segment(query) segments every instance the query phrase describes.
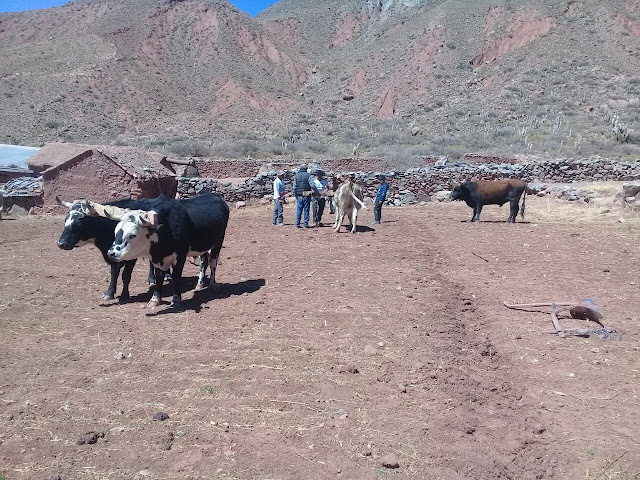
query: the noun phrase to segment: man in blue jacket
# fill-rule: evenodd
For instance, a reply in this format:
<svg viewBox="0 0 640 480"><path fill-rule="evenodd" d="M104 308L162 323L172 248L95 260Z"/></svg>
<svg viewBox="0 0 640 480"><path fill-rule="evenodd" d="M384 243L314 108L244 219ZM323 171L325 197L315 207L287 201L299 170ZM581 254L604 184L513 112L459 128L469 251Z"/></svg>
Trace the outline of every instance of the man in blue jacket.
<svg viewBox="0 0 640 480"><path fill-rule="evenodd" d="M380 185L377 191L374 206L374 224L380 224L381 220L381 212L389 187L388 183L386 183L384 175L379 175Z"/></svg>
<svg viewBox="0 0 640 480"><path fill-rule="evenodd" d="M297 200L297 207L295 227L297 228L301 228L300 221L304 211L304 228L308 228L309 224L310 197L308 193L305 196L305 192L309 192L312 190L309 180L310 175L307 171L307 165L303 163L294 178L293 190Z"/></svg>

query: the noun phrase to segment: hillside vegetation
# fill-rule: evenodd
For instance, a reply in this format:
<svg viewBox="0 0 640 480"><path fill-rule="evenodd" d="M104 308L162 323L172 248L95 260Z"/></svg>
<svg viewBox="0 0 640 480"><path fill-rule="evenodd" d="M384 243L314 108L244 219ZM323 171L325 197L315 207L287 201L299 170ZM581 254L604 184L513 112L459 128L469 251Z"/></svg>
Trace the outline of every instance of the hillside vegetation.
<svg viewBox="0 0 640 480"><path fill-rule="evenodd" d="M225 0L97 0L72 2L60 8L0 15L0 143L40 144L47 141L130 144L165 150L184 156L348 156L359 143L360 155L383 156L401 165L406 157L439 154L455 157L471 152L505 155L587 156L595 154L628 159L640 157L640 0L597 1L324 0L282 0L252 20Z"/></svg>

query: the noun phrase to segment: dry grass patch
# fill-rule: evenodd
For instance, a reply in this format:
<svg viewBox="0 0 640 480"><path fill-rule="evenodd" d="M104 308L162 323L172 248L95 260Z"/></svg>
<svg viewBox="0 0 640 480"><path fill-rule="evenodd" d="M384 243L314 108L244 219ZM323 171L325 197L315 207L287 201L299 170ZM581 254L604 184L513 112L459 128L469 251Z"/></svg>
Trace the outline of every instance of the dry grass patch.
<svg viewBox="0 0 640 480"><path fill-rule="evenodd" d="M589 203L575 202L545 197L527 204L525 220L536 222L555 222L584 223L608 225L617 224L624 228L630 229L636 229L640 227L640 218L637 213L628 208L624 209L612 205L612 198L599 198ZM617 222L622 216L624 223Z"/></svg>
<svg viewBox="0 0 640 480"><path fill-rule="evenodd" d="M587 473L586 480L635 480L640 478L640 472L633 474L616 466L605 469L605 470L595 473Z"/></svg>

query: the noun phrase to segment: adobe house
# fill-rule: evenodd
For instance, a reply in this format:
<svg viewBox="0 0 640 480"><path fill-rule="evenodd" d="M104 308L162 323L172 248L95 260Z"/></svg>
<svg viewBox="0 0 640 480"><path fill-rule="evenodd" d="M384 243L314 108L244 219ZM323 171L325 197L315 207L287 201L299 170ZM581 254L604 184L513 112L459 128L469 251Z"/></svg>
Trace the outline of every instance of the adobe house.
<svg viewBox="0 0 640 480"><path fill-rule="evenodd" d="M70 144L46 144L29 162L29 166L35 170L47 167L42 173L44 188L44 205L56 205L55 197L59 196L68 201L81 198L85 198L100 202L104 202L122 198L152 198L161 194L169 198L175 198L177 190L177 175L161 164L165 157L161 155L136 149L131 147L93 146Z"/></svg>

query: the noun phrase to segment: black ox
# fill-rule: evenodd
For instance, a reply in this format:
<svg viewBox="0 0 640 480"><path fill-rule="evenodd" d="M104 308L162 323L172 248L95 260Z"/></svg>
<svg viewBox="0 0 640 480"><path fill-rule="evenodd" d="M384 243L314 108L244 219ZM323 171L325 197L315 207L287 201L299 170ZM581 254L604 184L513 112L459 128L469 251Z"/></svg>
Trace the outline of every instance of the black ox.
<svg viewBox="0 0 640 480"><path fill-rule="evenodd" d="M121 270L123 286L119 302L125 302L130 299L129 286L133 269L137 259L120 262L110 259L107 253L115 238L115 228L118 222L116 220L97 216L91 211L88 200L79 200L72 202L66 202L56 196L56 201L70 210L65 219L64 229L58 241L59 249L70 250L92 242L100 251L105 261L110 265L111 271L109 286L102 296L102 300L111 300L115 298L118 278ZM161 196L154 199L131 200L127 199L111 202L107 205L121 208L132 209L150 209L167 199ZM154 268L150 262L148 278L149 285L155 283Z"/></svg>
<svg viewBox="0 0 640 480"><path fill-rule="evenodd" d="M518 213L520 198L524 192L524 197L520 211L521 218L524 218L527 184L521 180L516 179L487 181L472 181L464 183L456 187L451 193L450 197L454 200L462 200L466 202L469 207L473 208L473 213L472 222L480 222L480 214L484 205L497 205L501 206L508 202L510 203L510 214L508 218L508 223L514 223Z"/></svg>
<svg viewBox="0 0 640 480"><path fill-rule="evenodd" d="M229 207L219 195L207 194L184 200L173 200L165 199L155 204L148 210L141 209L129 211L92 203L92 207L98 214L118 219L113 245L108 251L108 257L114 261L126 261L148 255L155 268L156 284L150 306L161 304L163 279L166 272L172 267L172 280L174 287L172 306L177 309L181 307L181 282L183 267L188 257L200 256L201 263L198 287L203 288L205 283L207 261L211 269L210 286L215 285L215 273L229 218Z"/></svg>

